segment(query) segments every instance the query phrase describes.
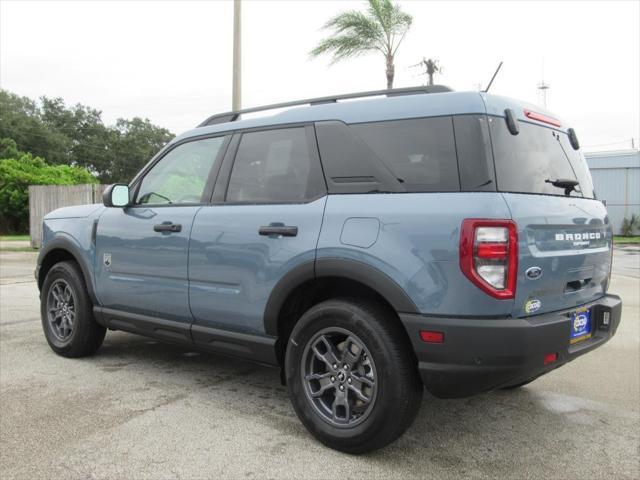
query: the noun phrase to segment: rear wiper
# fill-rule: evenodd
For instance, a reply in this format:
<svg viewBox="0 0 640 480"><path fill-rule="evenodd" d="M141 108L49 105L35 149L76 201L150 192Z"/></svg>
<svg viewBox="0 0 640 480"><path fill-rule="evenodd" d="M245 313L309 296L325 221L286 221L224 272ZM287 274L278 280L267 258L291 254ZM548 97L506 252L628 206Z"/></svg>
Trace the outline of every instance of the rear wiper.
<svg viewBox="0 0 640 480"><path fill-rule="evenodd" d="M560 188L564 188L565 192L564 192L566 196L569 196L571 192L575 190L575 187L579 185L579 181L568 179L558 179L554 180L546 179L544 183L549 183L556 187Z"/></svg>

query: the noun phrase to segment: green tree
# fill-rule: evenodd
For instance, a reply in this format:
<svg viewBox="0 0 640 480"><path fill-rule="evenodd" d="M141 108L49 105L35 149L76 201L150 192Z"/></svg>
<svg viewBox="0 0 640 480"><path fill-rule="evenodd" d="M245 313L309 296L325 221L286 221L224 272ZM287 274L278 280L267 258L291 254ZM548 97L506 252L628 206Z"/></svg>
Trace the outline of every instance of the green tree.
<svg viewBox="0 0 640 480"><path fill-rule="evenodd" d="M173 134L166 129L152 124L149 120L137 118L130 120L120 118L115 126L104 126L100 111L80 104L70 107L66 105L62 99L43 97L37 102L25 97L21 97L5 90L0 90L0 138L10 138L15 140L18 149L46 159L48 163L84 167L99 178L104 183L127 181L172 138Z"/></svg>
<svg viewBox="0 0 640 480"><path fill-rule="evenodd" d="M67 107L61 98L50 99L46 97L41 97L40 117L46 128L52 132L59 132L66 138L67 156L64 162L54 162L82 166L97 173L108 167L112 157L110 150L113 132L102 123L101 112L92 108L79 104L72 107Z"/></svg>
<svg viewBox="0 0 640 480"><path fill-rule="evenodd" d="M366 13L354 10L341 13L332 18L324 25L324 29L334 30L330 36L322 40L309 54L313 58L326 53L333 55L331 64L341 60L377 51L383 54L385 59L385 71L388 89L392 89L395 73L395 66L394 61L397 51L412 23L412 16L402 11L399 5L393 3L389 0L369 0Z"/></svg>
<svg viewBox="0 0 640 480"><path fill-rule="evenodd" d="M114 131L114 136L111 143L113 157L109 169L100 173L98 178L111 182L128 182L158 151L172 139L173 135L170 131L152 124L149 120L136 117L131 120L118 119Z"/></svg>
<svg viewBox="0 0 640 480"><path fill-rule="evenodd" d="M41 119L41 113L38 104L29 98L20 96L4 90L0 90L0 138L12 138L21 150L30 152L34 155L49 158L50 163L69 163L69 139L59 131L48 128Z"/></svg>
<svg viewBox="0 0 640 480"><path fill-rule="evenodd" d="M49 165L41 158L19 151L15 142L10 139L1 139L0 147L0 225L4 225L10 231L22 233L28 231L29 206L28 195L28 185L47 185L51 184L64 185L84 184L97 182L96 178L84 168L62 165Z"/></svg>

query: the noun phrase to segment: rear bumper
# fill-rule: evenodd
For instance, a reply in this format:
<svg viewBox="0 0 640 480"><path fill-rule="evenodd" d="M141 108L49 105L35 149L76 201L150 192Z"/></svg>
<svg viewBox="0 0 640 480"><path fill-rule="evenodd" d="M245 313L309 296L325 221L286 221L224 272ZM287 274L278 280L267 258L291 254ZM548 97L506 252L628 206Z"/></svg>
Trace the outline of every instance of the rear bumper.
<svg viewBox="0 0 640 480"><path fill-rule="evenodd" d="M546 373L606 343L616 332L621 316L621 298L614 295L607 295L597 301L583 306L592 310L592 338L571 346L569 340L571 327L570 314L577 308L519 319L446 318L412 314L399 314L409 335L418 361L421 377L427 389L436 396L444 398L465 397L485 391L517 384ZM421 330L444 332L444 344L424 343L419 334ZM557 361L544 366L544 355L557 352Z"/></svg>

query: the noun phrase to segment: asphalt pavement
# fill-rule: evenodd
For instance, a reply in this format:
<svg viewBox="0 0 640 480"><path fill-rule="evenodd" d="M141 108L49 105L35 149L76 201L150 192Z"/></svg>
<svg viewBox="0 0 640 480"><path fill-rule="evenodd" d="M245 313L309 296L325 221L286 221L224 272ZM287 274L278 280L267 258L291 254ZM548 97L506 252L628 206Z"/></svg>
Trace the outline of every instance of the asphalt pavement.
<svg viewBox="0 0 640 480"><path fill-rule="evenodd" d="M37 286L33 280L34 253L0 252L0 478L72 478L194 479L199 478L456 478L640 478L640 366L638 253L617 249L610 291L620 294L624 299L623 320L615 338L603 347L518 390L493 392L462 400L440 400L426 394L417 421L401 439L382 451L354 457L327 449L312 438L296 418L277 370L214 355L201 353L119 332L109 332L102 348L95 357L70 360L55 355L47 345L40 327Z"/></svg>

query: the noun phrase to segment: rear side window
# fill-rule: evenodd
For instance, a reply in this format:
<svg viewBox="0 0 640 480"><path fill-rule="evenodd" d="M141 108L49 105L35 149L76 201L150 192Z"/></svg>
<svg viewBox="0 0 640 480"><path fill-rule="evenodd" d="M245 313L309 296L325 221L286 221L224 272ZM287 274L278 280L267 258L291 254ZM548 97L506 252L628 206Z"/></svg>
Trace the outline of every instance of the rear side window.
<svg viewBox="0 0 640 480"><path fill-rule="evenodd" d="M564 189L554 186L549 182L561 179L576 180L580 183L570 195L593 198L594 194L589 171L582 156L571 147L567 135L563 132L522 121L519 122L520 130L519 135L512 135L508 130L505 120L500 117L489 117L490 130L493 147L497 183L499 191L559 195L564 195Z"/></svg>
<svg viewBox="0 0 640 480"><path fill-rule="evenodd" d="M372 151L384 164L406 191L411 192L446 191L458 191L460 187L452 119L451 117L437 117L433 118L404 120L350 125L352 130Z"/></svg>
<svg viewBox="0 0 640 480"><path fill-rule="evenodd" d="M310 153L305 127L299 127L247 133L243 134L235 157L226 197L227 202L236 203L296 203L308 201L320 196L325 189L320 166L317 159Z"/></svg>

